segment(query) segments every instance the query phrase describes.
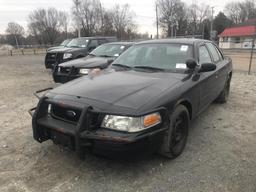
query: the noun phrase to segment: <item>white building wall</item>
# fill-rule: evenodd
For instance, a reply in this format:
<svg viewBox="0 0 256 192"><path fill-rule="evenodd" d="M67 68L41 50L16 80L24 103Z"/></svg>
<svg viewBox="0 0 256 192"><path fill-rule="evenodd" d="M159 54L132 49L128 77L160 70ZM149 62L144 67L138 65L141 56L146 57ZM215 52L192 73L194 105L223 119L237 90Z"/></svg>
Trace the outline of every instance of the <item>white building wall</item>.
<svg viewBox="0 0 256 192"><path fill-rule="evenodd" d="M230 49L234 48L241 49L247 49L252 47L252 37L225 37L227 38L220 37L219 42L219 47L223 49ZM238 41L237 38L240 38ZM256 46L256 41L255 44Z"/></svg>

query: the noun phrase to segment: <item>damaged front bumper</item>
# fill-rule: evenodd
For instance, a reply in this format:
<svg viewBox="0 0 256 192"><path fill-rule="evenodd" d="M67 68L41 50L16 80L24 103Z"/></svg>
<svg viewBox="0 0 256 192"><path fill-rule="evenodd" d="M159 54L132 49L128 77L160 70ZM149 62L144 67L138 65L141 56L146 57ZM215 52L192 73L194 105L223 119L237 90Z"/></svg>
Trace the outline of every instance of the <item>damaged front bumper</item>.
<svg viewBox="0 0 256 192"><path fill-rule="evenodd" d="M52 140L55 144L60 144L74 150L79 157L83 159L85 150L88 149L97 154L110 155L125 155L130 152L134 154L137 153L150 153L156 150L161 143L165 132L168 128L169 117L166 109L162 108L149 112L159 111L163 119L162 123L143 131L132 133L123 132L102 128L100 126L102 120L105 115L103 112L96 111L90 106L82 105L77 103L59 102L52 100L44 96L40 100L36 108L32 108L30 111L32 118L33 135L34 139L41 143L47 140ZM76 122L68 121L65 119L57 118L49 112L49 105L60 107L64 109L73 110L79 114L79 118ZM148 114L146 113L141 115Z"/></svg>

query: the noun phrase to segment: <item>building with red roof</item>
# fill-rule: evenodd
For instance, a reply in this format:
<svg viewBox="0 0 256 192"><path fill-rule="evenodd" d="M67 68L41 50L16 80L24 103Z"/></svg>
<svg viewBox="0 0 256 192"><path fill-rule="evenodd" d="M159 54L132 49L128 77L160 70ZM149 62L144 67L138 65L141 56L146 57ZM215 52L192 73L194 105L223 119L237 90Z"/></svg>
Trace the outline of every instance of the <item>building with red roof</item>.
<svg viewBox="0 0 256 192"><path fill-rule="evenodd" d="M222 48L251 48L252 46L252 42L253 38L256 34L256 19L250 19L240 24L232 26L233 27L227 28L223 31L223 32L219 34L219 47Z"/></svg>

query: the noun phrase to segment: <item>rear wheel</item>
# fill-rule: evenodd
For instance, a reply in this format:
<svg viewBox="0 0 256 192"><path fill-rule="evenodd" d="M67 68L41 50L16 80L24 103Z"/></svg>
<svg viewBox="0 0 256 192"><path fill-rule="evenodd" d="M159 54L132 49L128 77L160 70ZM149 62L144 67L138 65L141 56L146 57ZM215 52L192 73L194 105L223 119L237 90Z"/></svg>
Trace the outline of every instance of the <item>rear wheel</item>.
<svg viewBox="0 0 256 192"><path fill-rule="evenodd" d="M219 103L226 103L228 99L230 90L230 83L231 77L229 76L225 84L224 88L218 97L217 96L216 102Z"/></svg>
<svg viewBox="0 0 256 192"><path fill-rule="evenodd" d="M188 111L186 107L182 105L178 105L174 111L170 118L170 124L169 128L166 132L161 146L159 152L160 154L171 159L173 159L179 156L183 151L185 147L187 140L189 124L189 115Z"/></svg>

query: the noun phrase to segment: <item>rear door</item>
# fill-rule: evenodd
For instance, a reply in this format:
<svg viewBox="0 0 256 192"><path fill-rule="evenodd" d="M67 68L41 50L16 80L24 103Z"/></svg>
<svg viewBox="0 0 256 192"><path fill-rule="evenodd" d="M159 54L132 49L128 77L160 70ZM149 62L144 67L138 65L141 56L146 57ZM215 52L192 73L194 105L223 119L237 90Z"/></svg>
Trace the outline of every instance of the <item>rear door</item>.
<svg viewBox="0 0 256 192"><path fill-rule="evenodd" d="M220 93L223 89L225 85L225 83L227 79L228 70L227 61L225 60L224 59L222 55L216 46L212 43L206 43L206 45L209 50L210 54L211 54L213 59L213 63L215 63L217 68L216 69L215 73L216 87L214 95L216 99Z"/></svg>

